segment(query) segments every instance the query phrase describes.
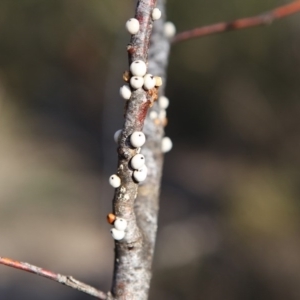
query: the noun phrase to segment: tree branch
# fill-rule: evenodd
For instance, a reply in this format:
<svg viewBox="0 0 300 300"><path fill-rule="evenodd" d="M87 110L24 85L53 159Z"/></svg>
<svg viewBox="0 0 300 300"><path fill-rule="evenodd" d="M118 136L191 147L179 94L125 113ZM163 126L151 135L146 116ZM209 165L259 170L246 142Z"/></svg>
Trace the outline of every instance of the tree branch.
<svg viewBox="0 0 300 300"><path fill-rule="evenodd" d="M134 205L138 190L138 184L132 179L133 171L129 165L131 158L137 153L137 149L132 149L129 142L129 136L135 131L142 131L147 112L153 101L151 93L142 89L139 89L132 92L131 98L127 102L125 114L125 120L118 146L118 168L117 173L121 180L121 186L115 190L113 202L113 210L115 215L125 219L128 225L124 239L115 242L115 251L114 274L112 289L112 293L115 299L135 299L144 300L148 298L151 274L149 266L147 254L144 249L144 239L143 232L138 226L134 209ZM151 16L152 11L156 4L156 0L139 0L137 4L135 18L139 20L140 26L139 32L132 36L130 43L127 48L129 61L129 64L136 60L142 60L147 63L150 37L152 31L153 23Z"/></svg>
<svg viewBox="0 0 300 300"><path fill-rule="evenodd" d="M11 267L38 275L52 280L67 286L85 293L95 297L99 299L106 300L110 299L110 295L96 289L86 284L75 279L71 276L67 276L59 274L54 273L48 270L43 269L39 267L29 264L25 262L21 262L17 261L7 258L0 257L0 264L2 264Z"/></svg>
<svg viewBox="0 0 300 300"><path fill-rule="evenodd" d="M266 25L269 25L273 22L296 13L300 11L300 1L294 1L294 2L287 4L265 13L252 17L240 19L230 22L223 22L201 27L179 33L173 38L172 42L173 44L187 40L208 35L230 31L237 30Z"/></svg>

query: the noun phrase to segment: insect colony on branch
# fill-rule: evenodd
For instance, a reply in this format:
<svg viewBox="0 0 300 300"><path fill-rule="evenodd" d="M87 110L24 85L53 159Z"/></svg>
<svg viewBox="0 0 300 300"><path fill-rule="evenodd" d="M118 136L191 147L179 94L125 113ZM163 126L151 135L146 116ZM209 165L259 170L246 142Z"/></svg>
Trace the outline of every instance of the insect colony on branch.
<svg viewBox="0 0 300 300"><path fill-rule="evenodd" d="M167 97L161 95L158 99L157 92L157 88L162 85L162 81L161 77L155 76L147 73L147 66L145 62L141 60L136 60L131 63L130 68L130 72L126 71L123 75L123 78L127 83L120 88L120 96L125 100L131 101L132 90L136 90L142 88L148 92L152 97L153 101L158 100L158 103L161 110L159 114L152 110L149 115L150 119L154 121L155 124L163 124L164 126L167 124L166 109L169 105L169 101ZM145 157L139 153L141 148L146 143L146 138L143 132L139 131L136 131L131 134L129 138L131 146L137 149L136 154L130 159L130 167L134 170L132 175L135 182L139 183L146 179L148 171L145 161ZM115 227L111 229L112 237L116 240L122 240L125 236L125 231L127 227L127 221L110 213L107 217L108 222ZM125 26L128 32L133 35L138 33L140 28L140 22L135 18L131 18L126 22ZM174 24L170 22L166 22L164 25L164 33L167 38L172 38L175 34L176 30ZM164 153L170 151L172 147L172 142L169 137L165 137L162 139L161 150ZM121 179L118 175L114 174L109 177L109 184L114 188L119 188L121 185ZM154 8L151 15L153 21L160 19L162 13L158 8ZM121 129L115 132L114 137L115 142L118 143L123 129Z"/></svg>

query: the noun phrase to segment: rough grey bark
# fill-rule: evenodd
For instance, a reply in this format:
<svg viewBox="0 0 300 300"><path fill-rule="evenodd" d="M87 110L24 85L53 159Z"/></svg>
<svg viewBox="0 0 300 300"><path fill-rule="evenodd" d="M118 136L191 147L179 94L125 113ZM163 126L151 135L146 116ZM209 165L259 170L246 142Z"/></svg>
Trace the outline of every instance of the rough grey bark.
<svg viewBox="0 0 300 300"><path fill-rule="evenodd" d="M121 186L115 190L113 202L113 208L114 214L127 220L128 224L125 237L120 241L115 241L115 259L114 276L112 290L112 297L115 299L132 299L143 300L148 298L150 284L152 257L157 223L158 201L158 188L155 186L156 191L153 198L153 191L147 193L147 186L152 187L157 184L160 180L162 161L162 156L160 152L161 146L159 141L153 140L152 135L147 136L148 140L147 145L143 150L146 155L146 163L149 169L148 183L139 189L140 196L135 204L138 192L138 185L132 178L133 171L130 167L130 160L137 153L137 149L132 148L128 140L129 136L135 131L142 131L147 112L153 101L153 95L149 92L142 89L138 89L132 93L131 99L127 102L127 106L125 110L125 121L118 147L118 168L117 173L121 180ZM140 29L138 33L132 36L130 43L127 48L129 59L129 64L134 61L139 59L147 62L148 58L149 43L153 25L151 17L151 13L156 4L156 0L140 0L137 5L135 17L140 21ZM156 75L156 70L152 69L153 74ZM157 127L150 130L157 131ZM153 154L149 153L155 151Z"/></svg>

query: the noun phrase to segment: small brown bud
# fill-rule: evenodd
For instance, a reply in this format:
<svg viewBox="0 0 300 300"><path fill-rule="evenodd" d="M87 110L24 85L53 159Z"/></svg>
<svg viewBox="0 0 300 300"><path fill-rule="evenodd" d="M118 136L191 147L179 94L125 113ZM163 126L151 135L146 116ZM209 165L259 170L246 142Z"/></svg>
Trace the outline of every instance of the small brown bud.
<svg viewBox="0 0 300 300"><path fill-rule="evenodd" d="M130 78L130 73L127 69L123 74L123 79L125 82L129 82Z"/></svg>
<svg viewBox="0 0 300 300"><path fill-rule="evenodd" d="M116 218L116 217L113 213L109 213L107 216L107 220L109 224L113 224Z"/></svg>
<svg viewBox="0 0 300 300"><path fill-rule="evenodd" d="M159 126L161 122L159 118L155 118L157 119L154 119L154 124L158 126L158 124Z"/></svg>

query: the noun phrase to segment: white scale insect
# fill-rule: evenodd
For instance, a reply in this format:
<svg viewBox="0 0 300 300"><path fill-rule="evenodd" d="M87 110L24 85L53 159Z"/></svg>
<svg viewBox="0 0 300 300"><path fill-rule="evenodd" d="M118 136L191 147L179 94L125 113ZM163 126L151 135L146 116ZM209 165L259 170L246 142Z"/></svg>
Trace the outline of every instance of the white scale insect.
<svg viewBox="0 0 300 300"><path fill-rule="evenodd" d="M128 32L133 35L137 33L138 33L139 29L140 29L140 25L138 20L134 18L132 18L128 20L125 25Z"/></svg>
<svg viewBox="0 0 300 300"><path fill-rule="evenodd" d="M120 177L115 174L111 175L109 178L109 182L112 187L117 188L121 185L121 181Z"/></svg>
<svg viewBox="0 0 300 300"><path fill-rule="evenodd" d="M144 61L140 60L135 60L137 61L132 62L130 66L130 71L133 76L143 76L145 75L147 71L147 67Z"/></svg>
<svg viewBox="0 0 300 300"><path fill-rule="evenodd" d="M131 167L135 170L138 170L142 168L145 164L145 157L141 154L137 154L134 156L133 157L130 162Z"/></svg>
<svg viewBox="0 0 300 300"><path fill-rule="evenodd" d="M152 18L154 21L160 19L162 14L159 8L154 8L152 12Z"/></svg>
<svg viewBox="0 0 300 300"><path fill-rule="evenodd" d="M153 75L151 74L146 74L144 77L144 83L143 87L147 90L153 89L155 87L156 81Z"/></svg>
<svg viewBox="0 0 300 300"><path fill-rule="evenodd" d="M133 76L132 78L131 76L130 83L131 87L134 89L138 89L142 87L144 83L144 81L143 77L139 76Z"/></svg>
<svg viewBox="0 0 300 300"><path fill-rule="evenodd" d="M133 173L133 177L137 182L141 182L145 180L147 177L148 169L146 165L142 166L139 170L135 170Z"/></svg>
<svg viewBox="0 0 300 300"><path fill-rule="evenodd" d="M130 137L130 142L133 147L138 148L144 145L146 140L146 138L143 132L139 131L136 131L135 133L134 131Z"/></svg>
<svg viewBox="0 0 300 300"><path fill-rule="evenodd" d="M130 87L127 85L123 85L120 89L120 94L123 99L128 100L130 99L132 93Z"/></svg>
<svg viewBox="0 0 300 300"><path fill-rule="evenodd" d="M122 240L125 236L125 231L121 231L116 229L117 228L113 228L109 231L111 231L112 237L116 240Z"/></svg>

